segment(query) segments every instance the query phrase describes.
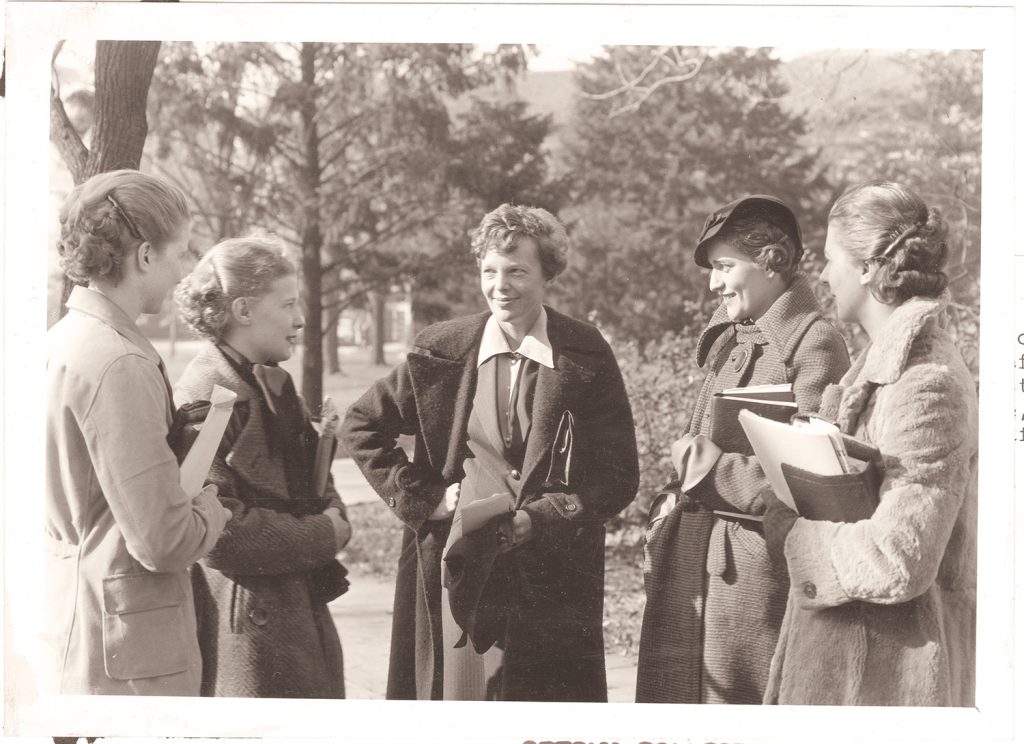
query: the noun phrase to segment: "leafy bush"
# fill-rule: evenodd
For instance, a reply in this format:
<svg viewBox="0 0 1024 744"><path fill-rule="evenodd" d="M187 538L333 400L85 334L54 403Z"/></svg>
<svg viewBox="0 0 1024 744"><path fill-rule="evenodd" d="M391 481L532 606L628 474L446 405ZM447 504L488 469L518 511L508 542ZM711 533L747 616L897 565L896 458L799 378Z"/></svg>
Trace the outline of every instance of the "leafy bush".
<svg viewBox="0 0 1024 744"><path fill-rule="evenodd" d="M612 342L622 373L634 416L640 465L640 486L637 499L609 525L610 531L645 525L649 507L655 493L673 477L670 459L670 444L685 432L705 374L695 363L695 335L666 334L642 347L637 341ZM627 530L637 541L642 532Z"/></svg>

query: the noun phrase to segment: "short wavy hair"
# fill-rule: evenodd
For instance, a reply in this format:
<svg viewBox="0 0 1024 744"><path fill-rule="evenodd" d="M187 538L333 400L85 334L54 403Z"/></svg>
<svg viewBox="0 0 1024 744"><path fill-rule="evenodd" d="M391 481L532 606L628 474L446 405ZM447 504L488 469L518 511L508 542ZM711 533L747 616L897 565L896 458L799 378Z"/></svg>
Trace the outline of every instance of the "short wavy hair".
<svg viewBox="0 0 1024 744"><path fill-rule="evenodd" d="M939 297L949 284L945 266L948 257L947 226L938 209L929 207L915 192L898 184L882 180L872 180L854 186L843 193L830 210L829 225L838 229L844 238L843 247L856 261L873 262L878 265L870 285L871 292L877 300L886 304L900 304L914 296Z"/></svg>
<svg viewBox="0 0 1024 744"><path fill-rule="evenodd" d="M211 248L196 265L192 272L181 281L174 292L180 317L195 334L214 341L222 340L230 318L230 310L233 300L244 297L260 297L270 292L272 283L280 278L297 274L295 266L285 255L283 243L273 236L260 234L224 240Z"/></svg>
<svg viewBox="0 0 1024 744"><path fill-rule="evenodd" d="M754 208L734 217L727 229L717 237L731 245L748 257L764 270L778 273L789 282L799 270L801 252L788 233L777 224L777 219L770 210Z"/></svg>
<svg viewBox="0 0 1024 744"><path fill-rule="evenodd" d="M515 250L523 238L532 238L537 244L541 266L545 279L552 280L567 267L567 256L570 246L569 239L564 227L553 214L542 208L516 205L505 203L487 214L472 234L471 249L479 264L489 251L505 254Z"/></svg>
<svg viewBox="0 0 1024 744"><path fill-rule="evenodd" d="M60 211L60 235L57 245L60 267L66 276L76 282L85 284L93 280L103 280L118 284L122 277L122 268L125 255L147 241L159 251L182 230L190 225L191 219L185 195L180 190L158 178L135 170L122 169L94 175L74 188L66 199Z"/></svg>

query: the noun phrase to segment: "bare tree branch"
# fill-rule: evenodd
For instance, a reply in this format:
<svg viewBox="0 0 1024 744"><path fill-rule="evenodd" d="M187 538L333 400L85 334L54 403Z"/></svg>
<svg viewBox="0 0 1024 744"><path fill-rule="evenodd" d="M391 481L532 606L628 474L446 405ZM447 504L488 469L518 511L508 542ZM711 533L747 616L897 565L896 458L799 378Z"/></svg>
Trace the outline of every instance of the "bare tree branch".
<svg viewBox="0 0 1024 744"><path fill-rule="evenodd" d="M609 117L615 117L627 113L634 112L662 86L688 81L698 75L707 57L695 57L683 58L680 49L672 47L658 47L652 54L652 59L639 74L629 78L621 66L616 63L616 68L621 84L618 88L600 93L580 92L583 97L593 100L602 101L624 96L636 96L630 101L610 111ZM673 69L680 71L675 74L669 75L648 83L647 79L661 62Z"/></svg>
<svg viewBox="0 0 1024 744"><path fill-rule="evenodd" d="M67 165L75 183L79 183L84 172L89 153L72 124L60 96L60 83L56 65L57 58L64 44L62 39L56 44L51 61L50 120L50 137Z"/></svg>

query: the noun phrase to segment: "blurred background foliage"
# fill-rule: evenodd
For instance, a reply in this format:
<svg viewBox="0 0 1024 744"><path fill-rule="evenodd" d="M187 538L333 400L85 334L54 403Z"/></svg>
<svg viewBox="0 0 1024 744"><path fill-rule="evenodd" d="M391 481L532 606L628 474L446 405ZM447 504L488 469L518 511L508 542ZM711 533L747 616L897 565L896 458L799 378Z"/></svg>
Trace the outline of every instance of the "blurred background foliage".
<svg viewBox="0 0 1024 744"><path fill-rule="evenodd" d="M544 206L565 221L575 245L569 268L552 289L551 305L597 324L610 340L620 361L635 413L643 484L638 499L616 522L621 542L632 545L652 493L668 479L668 444L684 430L703 374L692 359L696 337L714 308L705 273L692 264L692 247L708 212L744 193L773 193L792 205L803 227L806 271L814 277L820 269L828 209L845 187L869 178L889 178L905 184L942 209L950 225L951 328L977 377L981 196L981 52L828 50L796 54L765 48L610 46L570 71L531 71L537 49L515 44L486 49L468 45L163 42L146 104L149 126L140 167L176 182L190 196L195 217L193 248L198 255L221 238L261 230L276 233L289 245L302 269L308 323L301 372L302 392L316 409L326 376L340 375L337 323L348 310L366 311L376 324L371 364L385 364L381 317L392 298L402 296L411 306L410 333L434 321L483 309L467 235L485 212L506 201ZM92 72L56 57L55 74L68 125L90 145L96 85ZM158 335L175 329L171 308L150 329ZM865 342L850 328L842 329L854 352Z"/></svg>

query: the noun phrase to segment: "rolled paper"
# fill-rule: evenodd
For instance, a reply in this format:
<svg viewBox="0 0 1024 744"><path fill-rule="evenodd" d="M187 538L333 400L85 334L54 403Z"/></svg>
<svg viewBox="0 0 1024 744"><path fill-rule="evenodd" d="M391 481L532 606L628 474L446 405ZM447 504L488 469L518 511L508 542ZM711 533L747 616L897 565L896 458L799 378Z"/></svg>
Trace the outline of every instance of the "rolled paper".
<svg viewBox="0 0 1024 744"><path fill-rule="evenodd" d="M330 397L326 397L322 407L320 432L315 459L313 472L315 493L321 498L325 496L327 482L335 450L337 427L340 421L340 416L335 405Z"/></svg>
<svg viewBox="0 0 1024 744"><path fill-rule="evenodd" d="M513 496L509 493L498 493L491 496L478 499L464 506L457 516L461 516L461 534L466 535L479 529L493 518L501 515L514 513Z"/></svg>
<svg viewBox="0 0 1024 744"><path fill-rule="evenodd" d="M210 402L210 409L193 444L181 465L180 485L187 495L192 498L198 496L204 484L230 418L237 395L232 391L218 385L214 385Z"/></svg>

